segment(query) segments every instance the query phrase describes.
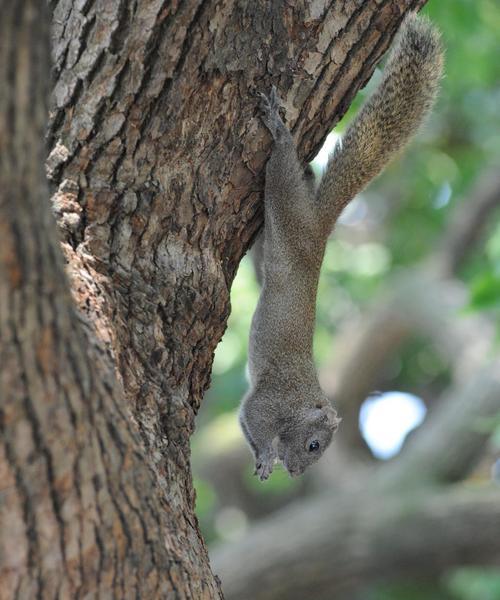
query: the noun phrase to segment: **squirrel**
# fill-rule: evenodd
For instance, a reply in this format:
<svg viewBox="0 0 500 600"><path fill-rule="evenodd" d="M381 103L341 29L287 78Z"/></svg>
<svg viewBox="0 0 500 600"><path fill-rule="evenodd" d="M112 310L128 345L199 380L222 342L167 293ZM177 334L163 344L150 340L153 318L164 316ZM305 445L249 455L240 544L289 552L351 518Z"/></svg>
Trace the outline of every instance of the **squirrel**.
<svg viewBox="0 0 500 600"><path fill-rule="evenodd" d="M320 387L312 356L317 286L327 240L339 215L348 202L375 177L414 134L434 103L442 74L443 54L438 30L426 19L410 13L404 20L385 68L380 85L362 107L329 159L326 171L317 189L311 171L300 166L292 136L279 115L280 102L274 85L269 97L259 94L263 122L273 138L274 144L266 169L263 245L258 243L256 254L262 256L261 268L257 272L262 284L261 295L252 321L249 345L249 363L250 389L241 403L240 425L255 457L255 473L262 481L269 477L276 459L280 459L292 477L302 474L306 468L318 459L329 445L340 421L335 410Z"/></svg>

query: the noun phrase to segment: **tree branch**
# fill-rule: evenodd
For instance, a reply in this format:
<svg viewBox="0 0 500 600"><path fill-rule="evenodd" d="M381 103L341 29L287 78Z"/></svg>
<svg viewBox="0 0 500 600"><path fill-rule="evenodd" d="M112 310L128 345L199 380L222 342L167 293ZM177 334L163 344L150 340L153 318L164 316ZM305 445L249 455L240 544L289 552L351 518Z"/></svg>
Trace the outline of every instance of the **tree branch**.
<svg viewBox="0 0 500 600"><path fill-rule="evenodd" d="M372 498L369 487L363 486L363 491L354 496L336 498L325 495L320 499L308 500L257 526L239 543L228 545L213 552L212 559L215 570L223 579L225 598L243 600L293 600L308 597L320 600L330 598L352 598L355 591L376 581L397 576L401 578L438 575L447 568L468 565L495 565L500 561L500 542L497 535L500 525L500 493L495 490L470 491L462 489L418 493L414 489L407 495L399 491L393 496L383 495Z"/></svg>
<svg viewBox="0 0 500 600"><path fill-rule="evenodd" d="M492 433L488 421L500 412L500 363L496 361L488 366L480 369L466 382L460 381L448 391L431 414L428 423L424 423L415 433L393 465L388 465L384 470L387 481L392 479L397 487L410 486L424 481L446 483L458 481L467 476L479 459Z"/></svg>
<svg viewBox="0 0 500 600"><path fill-rule="evenodd" d="M346 444L353 450L363 450L365 446L361 439L358 424L360 406L379 384L384 365L402 343L413 333L426 337L444 359L452 366L453 372L463 380L465 375L470 376L483 364L491 350L495 334L493 324L476 315L458 316L458 311L463 307L465 300L465 290L459 282L443 280L421 267L393 281L391 291L379 300L360 324L348 326L336 342L336 347L343 350L335 369L324 370L322 384L343 417L343 422L337 435L340 443Z"/></svg>
<svg viewBox="0 0 500 600"><path fill-rule="evenodd" d="M491 221L492 212L497 211L500 206L500 173L497 165L486 168L479 176L473 187L459 205L444 236L440 249L435 257L442 272L446 275L455 275L470 254L475 248L484 235L485 228Z"/></svg>

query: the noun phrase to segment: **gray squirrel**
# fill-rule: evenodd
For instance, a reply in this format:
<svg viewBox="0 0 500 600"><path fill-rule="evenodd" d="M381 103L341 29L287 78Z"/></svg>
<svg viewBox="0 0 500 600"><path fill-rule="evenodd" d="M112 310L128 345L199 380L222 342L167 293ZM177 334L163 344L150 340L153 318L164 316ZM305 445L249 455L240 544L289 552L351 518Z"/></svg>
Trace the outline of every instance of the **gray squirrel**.
<svg viewBox="0 0 500 600"><path fill-rule="evenodd" d="M255 457L256 473L262 481L269 477L276 459L280 459L291 476L297 476L318 459L329 445L340 421L319 384L312 356L312 349L318 279L327 240L339 215L348 202L374 178L411 137L432 107L442 74L443 56L439 34L427 19L410 14L404 20L387 63L380 85L362 107L331 156L325 173L316 191L311 170L304 171L299 162L292 137L279 114L280 102L274 86L269 97L259 94L262 119L275 142L266 168L264 224L261 273L262 289L257 308L252 321L249 346L250 389L242 401L240 412L240 424Z"/></svg>

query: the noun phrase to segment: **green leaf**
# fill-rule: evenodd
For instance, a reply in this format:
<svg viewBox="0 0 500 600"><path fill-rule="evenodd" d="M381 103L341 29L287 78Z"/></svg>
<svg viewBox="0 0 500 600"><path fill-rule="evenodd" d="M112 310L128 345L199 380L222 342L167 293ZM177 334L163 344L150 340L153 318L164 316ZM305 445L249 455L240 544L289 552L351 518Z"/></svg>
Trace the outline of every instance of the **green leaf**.
<svg viewBox="0 0 500 600"><path fill-rule="evenodd" d="M470 304L472 308L480 309L500 307L500 276L493 273L486 273L477 277L472 281Z"/></svg>

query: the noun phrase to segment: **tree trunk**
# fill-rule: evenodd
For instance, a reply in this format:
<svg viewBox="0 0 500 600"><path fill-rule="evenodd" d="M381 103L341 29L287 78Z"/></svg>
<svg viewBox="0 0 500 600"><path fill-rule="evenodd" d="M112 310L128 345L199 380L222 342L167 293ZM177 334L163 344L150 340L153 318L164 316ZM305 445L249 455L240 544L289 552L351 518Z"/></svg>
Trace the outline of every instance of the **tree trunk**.
<svg viewBox="0 0 500 600"><path fill-rule="evenodd" d="M261 224L262 169L270 143L257 117L255 91L279 85L302 157L309 159L371 73L407 11L423 5L423 0L320 2L244 2L132 0L52 0L53 97L49 121L47 167L70 287L67 282L48 203L42 168L46 86L49 80L48 37L49 10L33 0L20 2L6 1L0 25L0 381L1 407L0 582L1 598L155 597L212 598L221 596L197 525L189 461L189 442L197 410L209 381L213 352L223 333L229 311L229 291L238 263Z"/></svg>

